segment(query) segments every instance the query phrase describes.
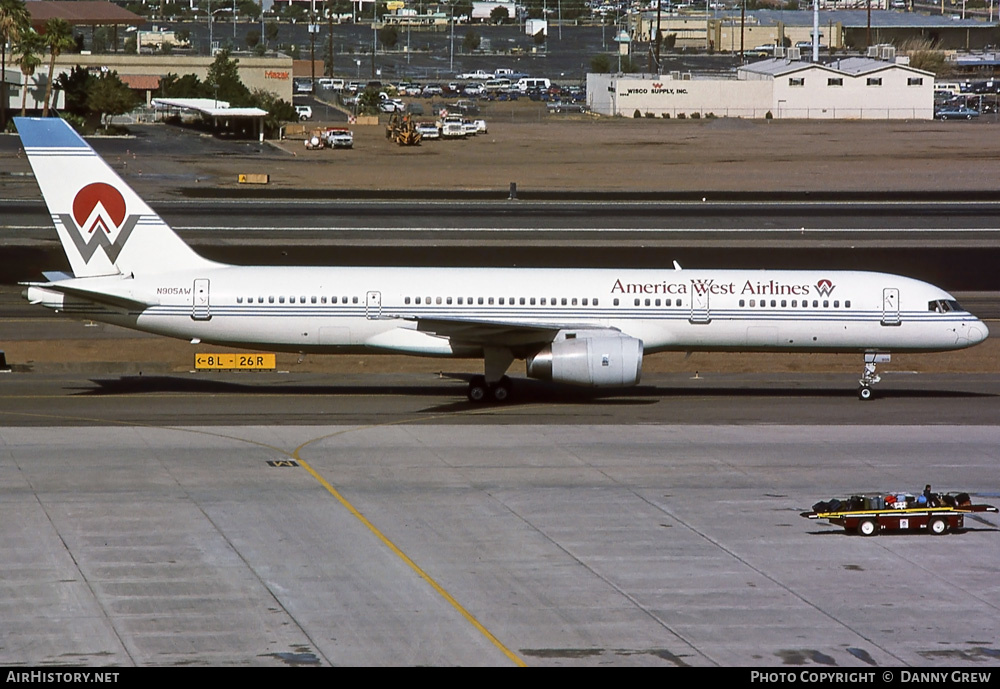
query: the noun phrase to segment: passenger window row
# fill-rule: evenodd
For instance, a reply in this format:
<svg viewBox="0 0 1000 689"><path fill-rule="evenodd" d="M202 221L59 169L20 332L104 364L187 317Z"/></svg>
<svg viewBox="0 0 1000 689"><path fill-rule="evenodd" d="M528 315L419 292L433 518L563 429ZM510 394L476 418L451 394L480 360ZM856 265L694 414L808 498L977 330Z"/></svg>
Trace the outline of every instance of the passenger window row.
<svg viewBox="0 0 1000 689"><path fill-rule="evenodd" d="M252 297L248 297L236 296L236 303L241 304L245 303L250 304L262 304L266 303L271 304L286 304L284 303L293 304L297 303L304 304L308 303L315 304L337 304L339 299L339 304L358 304L361 300L356 296L352 297L344 296L339 297L334 296L330 297L324 296L319 297L315 296L288 296L290 297L270 295L266 297L262 296Z"/></svg>
<svg viewBox="0 0 1000 689"><path fill-rule="evenodd" d="M771 299L769 303L770 307L774 308L779 306L779 302L781 308L809 308L810 304L809 300L803 299L799 305L799 300L780 300ZM831 303L833 308L841 308L841 302L838 300L822 300L822 308L831 308ZM739 307L758 307L757 300L752 299L748 302L742 298L739 302ZM762 298L759 302L759 307L764 308L768 307L768 300ZM812 308L820 308L820 300L812 300ZM851 308L851 301L846 299L843 303L843 308Z"/></svg>
<svg viewBox="0 0 1000 689"><path fill-rule="evenodd" d="M403 304L428 305L484 305L557 306L598 306L600 301L596 298L558 297L545 298L527 297L438 297L413 297L405 296Z"/></svg>

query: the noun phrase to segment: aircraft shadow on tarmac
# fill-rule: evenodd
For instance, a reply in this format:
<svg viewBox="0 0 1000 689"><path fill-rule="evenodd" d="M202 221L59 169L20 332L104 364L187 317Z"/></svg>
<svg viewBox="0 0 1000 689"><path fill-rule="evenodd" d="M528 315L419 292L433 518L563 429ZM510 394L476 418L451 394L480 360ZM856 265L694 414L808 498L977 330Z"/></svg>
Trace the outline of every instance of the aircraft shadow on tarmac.
<svg viewBox="0 0 1000 689"><path fill-rule="evenodd" d="M411 384L387 385L381 384L345 385L251 382L237 382L204 377L131 375L111 378L91 378L94 387L77 387L72 394L83 396L104 396L167 393L198 393L222 395L303 395L343 396L356 395L379 396L437 397L453 393L463 399L451 406L464 409L469 407L486 408L490 406L466 402L464 385L451 386ZM757 386L664 386L642 385L630 388L589 389L526 379L516 379L512 384L513 396L503 407L542 403L563 404L643 405L654 404L662 399L707 397L712 398L854 398L854 390L839 387ZM997 394L971 391L926 388L906 389L883 388L876 393L875 399L908 399L991 398ZM444 376L461 381L463 374L444 374Z"/></svg>

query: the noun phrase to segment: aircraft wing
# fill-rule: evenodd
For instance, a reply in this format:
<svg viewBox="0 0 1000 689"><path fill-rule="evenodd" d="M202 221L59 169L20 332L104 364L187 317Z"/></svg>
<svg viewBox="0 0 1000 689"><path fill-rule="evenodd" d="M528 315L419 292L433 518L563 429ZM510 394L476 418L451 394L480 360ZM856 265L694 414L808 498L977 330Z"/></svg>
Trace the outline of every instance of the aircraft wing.
<svg viewBox="0 0 1000 689"><path fill-rule="evenodd" d="M475 319L411 316L398 316L415 324L416 331L450 339L456 343L468 345L517 348L522 346L543 345L552 342L560 331L569 329L592 330L600 329L591 324L565 323L538 323L511 321L496 321ZM619 332L615 329L608 328L609 331Z"/></svg>

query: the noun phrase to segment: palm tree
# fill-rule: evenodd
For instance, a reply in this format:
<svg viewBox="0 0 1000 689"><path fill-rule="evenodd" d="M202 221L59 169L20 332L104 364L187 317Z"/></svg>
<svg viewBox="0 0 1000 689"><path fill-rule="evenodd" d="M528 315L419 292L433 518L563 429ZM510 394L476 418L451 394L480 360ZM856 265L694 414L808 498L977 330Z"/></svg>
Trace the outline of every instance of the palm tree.
<svg viewBox="0 0 1000 689"><path fill-rule="evenodd" d="M30 26L30 17L25 7L23 0L0 0L0 131L6 130L8 101L6 78L6 47L8 42L16 41L21 33Z"/></svg>
<svg viewBox="0 0 1000 689"><path fill-rule="evenodd" d="M53 77L56 58L65 50L75 45L71 26L65 19L53 18L47 21L45 25L45 32L43 37L44 45L48 48L50 57L43 113L43 117L47 117L49 112L52 93Z"/></svg>
<svg viewBox="0 0 1000 689"><path fill-rule="evenodd" d="M26 98L28 90L30 77L34 75L36 68L42 64L42 59L38 53L42 47L42 39L33 29L22 33L20 39L14 49L21 55L17 60L23 76L21 116L26 117Z"/></svg>

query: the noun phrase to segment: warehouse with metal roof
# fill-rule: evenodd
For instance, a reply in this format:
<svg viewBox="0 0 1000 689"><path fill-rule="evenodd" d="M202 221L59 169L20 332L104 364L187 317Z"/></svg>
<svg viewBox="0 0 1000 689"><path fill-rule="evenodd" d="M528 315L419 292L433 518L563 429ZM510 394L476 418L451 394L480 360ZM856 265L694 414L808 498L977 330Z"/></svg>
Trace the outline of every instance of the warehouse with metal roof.
<svg viewBox="0 0 1000 689"><path fill-rule="evenodd" d="M642 74L588 74L587 85L589 104L593 112L610 116L692 118L721 117L796 119L933 119L934 74L911 67L903 61L850 57L821 64L785 58L767 59L741 67L734 75L699 76L683 73L658 75Z"/></svg>

